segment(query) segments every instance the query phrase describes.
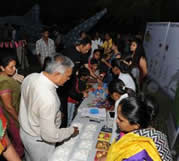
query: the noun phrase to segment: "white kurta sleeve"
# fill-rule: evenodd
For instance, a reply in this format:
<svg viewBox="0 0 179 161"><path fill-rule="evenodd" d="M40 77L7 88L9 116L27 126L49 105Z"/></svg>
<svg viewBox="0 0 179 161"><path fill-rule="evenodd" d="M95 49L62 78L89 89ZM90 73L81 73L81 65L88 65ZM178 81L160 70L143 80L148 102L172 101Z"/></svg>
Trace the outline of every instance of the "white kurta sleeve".
<svg viewBox="0 0 179 161"><path fill-rule="evenodd" d="M74 130L74 128L73 127L65 128L61 128L59 129L56 125L56 119L57 113L55 109L55 105L53 104L46 103L40 110L40 134L43 140L44 140L51 143L59 142L63 141L63 140L68 138L73 134ZM59 118L58 119L59 121Z"/></svg>

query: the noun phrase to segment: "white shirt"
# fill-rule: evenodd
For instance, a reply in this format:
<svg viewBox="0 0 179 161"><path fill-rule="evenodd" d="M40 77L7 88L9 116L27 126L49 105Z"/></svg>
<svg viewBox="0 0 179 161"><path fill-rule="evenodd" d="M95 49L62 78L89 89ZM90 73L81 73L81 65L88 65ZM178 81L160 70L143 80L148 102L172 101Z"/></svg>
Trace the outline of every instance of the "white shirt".
<svg viewBox="0 0 179 161"><path fill-rule="evenodd" d="M56 52L55 51L55 45L53 40L49 38L48 39L48 44L46 44L44 40L42 38L36 42L36 54L39 55L40 53L41 57L53 56L52 55L52 53Z"/></svg>
<svg viewBox="0 0 179 161"><path fill-rule="evenodd" d="M135 83L133 79L130 75L131 74L125 73L120 72L120 74L118 78L119 79L123 81L126 87L132 89L134 91L136 91L136 87Z"/></svg>
<svg viewBox="0 0 179 161"><path fill-rule="evenodd" d="M34 73L32 74L31 74L25 78L22 84L21 99L20 103L19 120L21 128L28 134L32 136L38 136L42 138L44 140L51 143L59 142L69 137L73 134L75 128L71 127L58 129L61 123L61 113L59 110L60 106L60 102L57 94L56 91L57 86L51 81L42 73Z"/></svg>

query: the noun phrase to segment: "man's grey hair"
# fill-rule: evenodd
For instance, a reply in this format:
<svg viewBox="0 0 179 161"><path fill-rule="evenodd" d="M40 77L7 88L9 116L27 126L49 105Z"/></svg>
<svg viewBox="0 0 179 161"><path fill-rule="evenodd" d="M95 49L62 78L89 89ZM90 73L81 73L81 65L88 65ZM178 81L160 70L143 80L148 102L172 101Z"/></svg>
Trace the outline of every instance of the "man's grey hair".
<svg viewBox="0 0 179 161"><path fill-rule="evenodd" d="M58 72L62 74L65 72L67 68L73 68L74 66L74 64L71 59L67 57L60 54L57 56L56 54L56 56L52 58L51 62L48 63L45 69L45 71L52 74L53 73ZM59 61L55 58L60 57L60 61Z"/></svg>

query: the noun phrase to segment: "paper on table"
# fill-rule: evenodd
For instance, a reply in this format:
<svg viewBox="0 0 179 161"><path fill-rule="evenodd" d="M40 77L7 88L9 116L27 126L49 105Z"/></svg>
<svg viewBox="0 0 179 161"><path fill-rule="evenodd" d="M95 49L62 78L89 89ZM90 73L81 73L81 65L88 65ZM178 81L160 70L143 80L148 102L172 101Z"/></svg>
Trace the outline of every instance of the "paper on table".
<svg viewBox="0 0 179 161"><path fill-rule="evenodd" d="M93 145L93 144L92 140L87 140L85 139L81 141L79 145L79 148L84 149L86 149L91 150Z"/></svg>
<svg viewBox="0 0 179 161"><path fill-rule="evenodd" d="M81 116L84 117L96 118L101 119L105 119L106 117L106 110L102 108L101 109L97 108L83 108L81 111ZM91 113L91 110L97 110L100 112L96 113Z"/></svg>
<svg viewBox="0 0 179 161"><path fill-rule="evenodd" d="M92 140L94 139L94 133L91 132L91 134L88 130L88 132L83 132L80 137L81 139L85 139Z"/></svg>
<svg viewBox="0 0 179 161"><path fill-rule="evenodd" d="M89 124L85 126L85 128L84 132L87 131L85 132L90 133L90 131L94 132L95 130L96 132L97 126L96 124L91 124L93 123L90 124L89 122Z"/></svg>
<svg viewBox="0 0 179 161"><path fill-rule="evenodd" d="M68 156L69 156L71 151L64 148L64 149L61 147L57 147L56 151L54 152L52 156L49 160L50 161L57 161L57 157L58 159L58 161L68 161Z"/></svg>
<svg viewBox="0 0 179 161"><path fill-rule="evenodd" d="M76 150L72 158L73 159L77 159L83 161L87 161L88 156L89 152L89 150L85 149L76 149Z"/></svg>
<svg viewBox="0 0 179 161"><path fill-rule="evenodd" d="M63 145L63 147L70 149L73 147L76 142L76 140L72 138L70 140L66 141Z"/></svg>

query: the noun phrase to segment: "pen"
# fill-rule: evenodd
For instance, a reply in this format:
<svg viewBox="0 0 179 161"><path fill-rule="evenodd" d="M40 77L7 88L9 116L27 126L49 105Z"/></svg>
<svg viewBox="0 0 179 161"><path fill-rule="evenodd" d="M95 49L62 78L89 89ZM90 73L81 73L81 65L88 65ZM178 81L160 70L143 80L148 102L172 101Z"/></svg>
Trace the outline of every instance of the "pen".
<svg viewBox="0 0 179 161"><path fill-rule="evenodd" d="M90 119L89 121L93 122L100 123L100 121Z"/></svg>

